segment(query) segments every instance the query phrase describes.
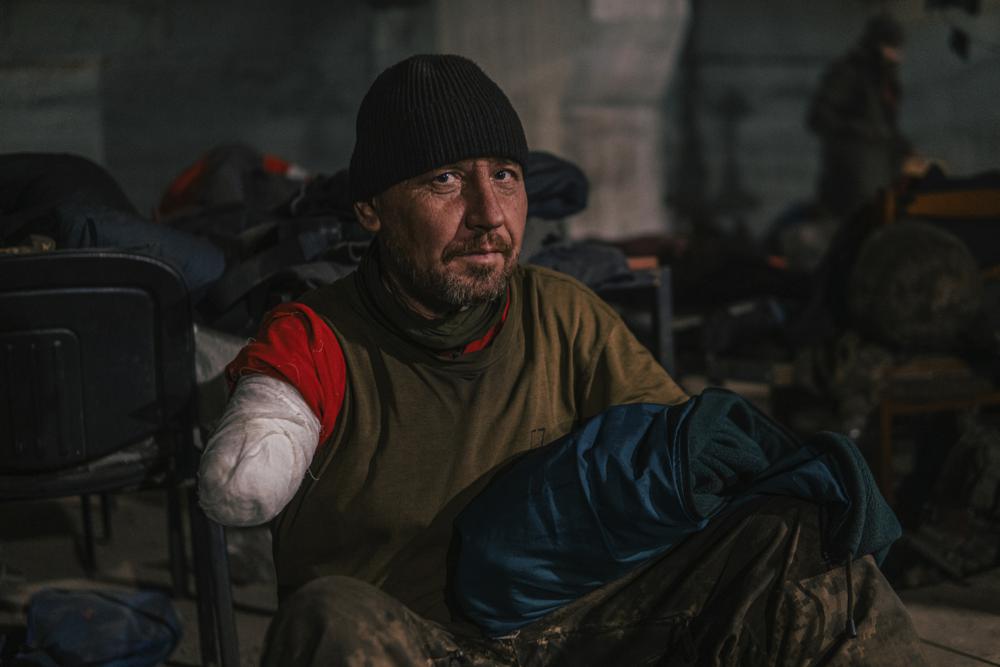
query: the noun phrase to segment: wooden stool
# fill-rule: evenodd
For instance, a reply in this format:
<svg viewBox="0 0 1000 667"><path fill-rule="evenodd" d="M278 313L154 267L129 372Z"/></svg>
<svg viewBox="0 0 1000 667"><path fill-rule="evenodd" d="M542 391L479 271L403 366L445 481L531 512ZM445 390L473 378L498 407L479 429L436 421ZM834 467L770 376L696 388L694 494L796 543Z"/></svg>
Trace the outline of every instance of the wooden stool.
<svg viewBox="0 0 1000 667"><path fill-rule="evenodd" d="M975 374L963 360L953 357L920 357L890 370L879 406L879 450L874 464L876 480L883 495L891 506L894 501L894 476L892 468L892 431L894 418L900 416L967 410L986 405L1000 405L1000 391L987 380Z"/></svg>

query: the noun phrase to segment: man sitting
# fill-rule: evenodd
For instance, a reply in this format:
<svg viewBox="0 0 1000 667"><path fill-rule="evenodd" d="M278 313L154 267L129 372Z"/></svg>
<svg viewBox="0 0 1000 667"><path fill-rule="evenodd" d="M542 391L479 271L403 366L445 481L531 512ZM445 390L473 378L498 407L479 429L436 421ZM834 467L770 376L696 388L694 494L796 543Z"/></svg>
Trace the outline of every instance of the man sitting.
<svg viewBox="0 0 1000 667"><path fill-rule="evenodd" d="M575 280L543 268L517 265L527 210L523 168L528 149L521 123L506 96L475 64L459 56L412 56L378 76L361 104L349 174L357 221L377 239L355 274L271 311L257 336L228 368L236 389L201 462L200 500L209 515L230 526L271 522L281 604L265 648L264 665L461 664L800 664L825 657L876 664L919 664L922 660L908 616L869 556L835 567L823 557L818 507L799 500L764 496L708 522L665 554L644 560L612 580L587 582L580 595L535 620L513 623L514 631L498 634L455 607L455 587L453 518L481 502L479 494L539 452L544 456L568 434L616 406L661 406L658 415L675 415L691 401L605 303ZM502 501L479 525L531 519L504 511ZM606 489L613 500L646 491L627 479L620 490ZM556 517L549 523L559 536L577 528ZM541 493L560 496L560 487L543 482ZM568 565L579 554L555 549ZM856 621L857 638L843 634ZM586 534L580 546L601 536Z"/></svg>

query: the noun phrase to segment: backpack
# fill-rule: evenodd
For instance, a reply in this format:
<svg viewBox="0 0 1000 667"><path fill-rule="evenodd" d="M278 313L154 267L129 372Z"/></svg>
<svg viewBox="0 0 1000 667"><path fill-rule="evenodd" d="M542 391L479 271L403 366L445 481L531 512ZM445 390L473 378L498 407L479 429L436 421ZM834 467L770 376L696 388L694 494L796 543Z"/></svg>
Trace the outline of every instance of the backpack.
<svg viewBox="0 0 1000 667"><path fill-rule="evenodd" d="M165 661L176 648L182 633L181 625L169 599L163 592L145 590L133 591L42 589L30 598L27 609L27 632L24 646L15 659L17 665L48 667L62 665L116 667L152 667Z"/></svg>

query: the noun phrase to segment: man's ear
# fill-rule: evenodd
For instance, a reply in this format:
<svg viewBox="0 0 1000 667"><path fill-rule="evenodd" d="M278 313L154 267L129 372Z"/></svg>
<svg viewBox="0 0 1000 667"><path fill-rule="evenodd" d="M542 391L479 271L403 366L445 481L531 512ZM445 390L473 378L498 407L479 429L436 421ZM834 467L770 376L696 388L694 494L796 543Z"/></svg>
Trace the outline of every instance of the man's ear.
<svg viewBox="0 0 1000 667"><path fill-rule="evenodd" d="M360 225L366 230L372 233L378 232L381 227L381 221L372 201L358 201L353 204L353 208L357 219Z"/></svg>

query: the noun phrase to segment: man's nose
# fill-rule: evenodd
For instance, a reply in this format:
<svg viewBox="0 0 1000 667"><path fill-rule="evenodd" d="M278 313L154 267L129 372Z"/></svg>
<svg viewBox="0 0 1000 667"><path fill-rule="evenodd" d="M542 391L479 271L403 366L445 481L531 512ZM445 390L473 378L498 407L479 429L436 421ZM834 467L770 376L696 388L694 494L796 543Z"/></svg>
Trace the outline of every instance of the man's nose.
<svg viewBox="0 0 1000 667"><path fill-rule="evenodd" d="M473 230L489 231L502 225L506 218L502 199L495 190L495 185L489 177L480 177L473 180L466 189L466 225Z"/></svg>

